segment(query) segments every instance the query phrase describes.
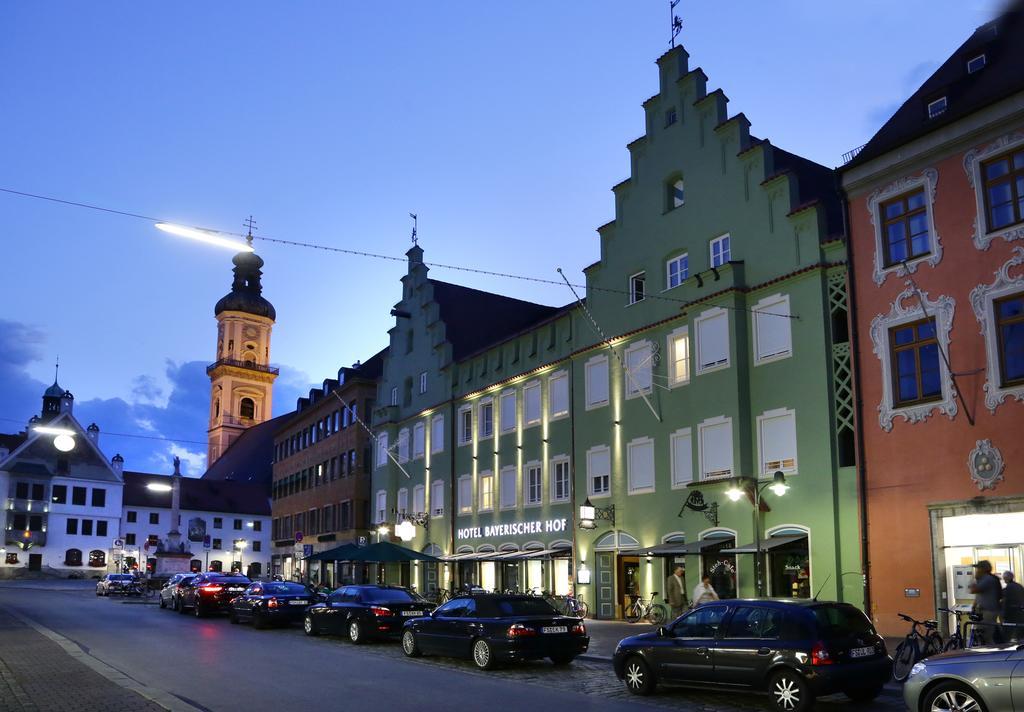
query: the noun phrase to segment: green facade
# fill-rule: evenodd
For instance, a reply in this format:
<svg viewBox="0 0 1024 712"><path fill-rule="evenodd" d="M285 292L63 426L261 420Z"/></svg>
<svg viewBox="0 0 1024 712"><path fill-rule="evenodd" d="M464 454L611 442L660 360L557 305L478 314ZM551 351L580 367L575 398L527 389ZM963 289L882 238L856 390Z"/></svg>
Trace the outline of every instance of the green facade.
<svg viewBox="0 0 1024 712"><path fill-rule="evenodd" d="M730 501L725 490L782 469L791 487L783 497L764 489L761 535L773 549L764 558L764 593L808 595L863 602L846 325L845 254L831 172L750 136L744 115L728 116L723 92L707 92L704 72L688 68L686 51L678 47L659 59L660 93L644 102L647 133L630 144L631 177L614 187L616 219L600 228L600 260L586 269L586 309L573 302L470 353L460 353L417 246L409 252L409 261L374 420L400 465L378 451L371 495L376 515L378 491L387 493L383 521L391 527L423 505L427 522L406 545L451 556L470 550L483 556L408 574L421 589L474 577L486 587L539 587L561 593L572 586L602 618L619 615L627 593L661 591L674 563L684 563L688 591L709 568L720 592L755 595L753 553L713 554L716 549L744 548L755 540L752 501ZM579 528L578 508L587 498L599 510L614 510L614 522L600 517L592 530ZM471 511L458 514L460 478L469 478L473 492ZM540 421L527 424L528 394L540 386ZM460 410L472 412L472 439L459 445ZM430 442L432 418L444 416L444 447ZM529 505L533 471L540 466L541 503ZM502 470L515 484L515 500L502 502ZM493 436L482 438L488 398L492 404ZM434 479L443 481L443 505L430 501ZM424 424L424 455L416 456L416 423ZM485 478L493 474L493 509L486 509ZM515 396L515 423L501 418L508 405L509 392ZM686 254L688 274L673 269L668 262ZM546 550L538 555L484 553L491 550ZM723 242L728 234L729 255L713 266ZM643 299L632 277L644 274ZM417 484L426 489L422 504L413 493ZM555 478L564 473L572 482L566 489ZM404 515L398 494L408 489ZM408 431L408 452L398 444Z"/></svg>

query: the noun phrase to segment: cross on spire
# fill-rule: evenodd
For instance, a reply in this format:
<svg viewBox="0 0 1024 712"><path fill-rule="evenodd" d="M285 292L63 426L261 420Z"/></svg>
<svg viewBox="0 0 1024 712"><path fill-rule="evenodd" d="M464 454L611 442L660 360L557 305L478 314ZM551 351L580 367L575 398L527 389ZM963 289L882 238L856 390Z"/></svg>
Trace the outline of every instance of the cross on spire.
<svg viewBox="0 0 1024 712"><path fill-rule="evenodd" d="M418 244L417 230L418 222L418 218L417 214L409 212L409 216L414 220L414 224L411 235L411 239L413 246Z"/></svg>
<svg viewBox="0 0 1024 712"><path fill-rule="evenodd" d="M670 0L670 17L671 29L670 46L674 49L676 38L681 31L682 27L682 21L675 13L675 7L679 4L680 0Z"/></svg>
<svg viewBox="0 0 1024 712"><path fill-rule="evenodd" d="M258 229L255 223L252 214L243 222L243 227L247 228L246 242L251 247L253 240L253 231Z"/></svg>

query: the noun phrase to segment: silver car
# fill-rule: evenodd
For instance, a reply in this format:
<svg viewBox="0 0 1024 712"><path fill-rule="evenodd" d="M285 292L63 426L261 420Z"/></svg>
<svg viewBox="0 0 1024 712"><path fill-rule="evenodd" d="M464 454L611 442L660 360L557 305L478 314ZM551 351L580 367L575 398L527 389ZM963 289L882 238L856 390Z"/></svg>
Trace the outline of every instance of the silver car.
<svg viewBox="0 0 1024 712"><path fill-rule="evenodd" d="M909 709L915 712L1024 712L1024 645L1002 645L953 651L928 658L914 666L904 686L904 699Z"/></svg>

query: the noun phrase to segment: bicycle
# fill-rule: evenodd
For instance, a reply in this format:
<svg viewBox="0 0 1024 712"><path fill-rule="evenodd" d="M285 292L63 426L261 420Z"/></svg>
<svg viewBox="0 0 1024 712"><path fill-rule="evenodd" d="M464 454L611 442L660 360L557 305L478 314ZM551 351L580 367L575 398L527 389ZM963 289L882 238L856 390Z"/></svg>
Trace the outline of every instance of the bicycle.
<svg viewBox="0 0 1024 712"><path fill-rule="evenodd" d="M589 608L585 601L578 598L572 594L562 596L545 596L545 600L563 615L582 618L586 618L589 613Z"/></svg>
<svg viewBox="0 0 1024 712"><path fill-rule="evenodd" d="M654 602L659 592L652 592L649 600L639 595L631 594L631 601L624 613L625 620L630 623L635 623L642 619L647 619L652 625L660 625L668 619L668 610L664 604Z"/></svg>
<svg viewBox="0 0 1024 712"><path fill-rule="evenodd" d="M897 647L894 654L893 669L893 677L898 682L904 682L909 677L911 669L919 661L942 651L943 643L941 636L936 630L938 623L934 620L919 621L901 613L897 613L900 618L911 623L911 631Z"/></svg>
<svg viewBox="0 0 1024 712"><path fill-rule="evenodd" d="M975 625L981 621L982 617L976 613L965 611L959 611L947 608L938 608L939 612L946 613L954 616L956 621L954 630L943 646L942 651L958 650L973 647L974 643L974 631ZM970 631L966 639L963 637L963 629L970 625ZM961 621L966 617L967 623Z"/></svg>

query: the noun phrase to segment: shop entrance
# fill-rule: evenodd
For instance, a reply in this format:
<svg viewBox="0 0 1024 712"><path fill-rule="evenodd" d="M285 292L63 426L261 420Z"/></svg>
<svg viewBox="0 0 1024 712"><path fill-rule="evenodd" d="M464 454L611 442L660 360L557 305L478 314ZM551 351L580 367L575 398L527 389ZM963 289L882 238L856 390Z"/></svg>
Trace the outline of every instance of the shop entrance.
<svg viewBox="0 0 1024 712"><path fill-rule="evenodd" d="M970 605L975 597L968 591L973 580L973 563L982 560L991 562L994 573L999 577L1003 571L1012 571L1019 582L1024 566L1024 512L962 515L942 518L944 561L939 562L945 570L948 600L957 605Z"/></svg>
<svg viewBox="0 0 1024 712"><path fill-rule="evenodd" d="M641 590L641 560L638 556L630 555L620 555L618 562L618 579L619 583L617 601L624 609L629 606L633 596L642 596L650 593Z"/></svg>
<svg viewBox="0 0 1024 712"><path fill-rule="evenodd" d="M504 590L520 591L519 576L519 566L518 562L507 561L498 563L502 571L502 580L501 584Z"/></svg>
<svg viewBox="0 0 1024 712"><path fill-rule="evenodd" d="M736 597L737 584L736 575L736 555L731 553L725 553L721 550L735 548L735 537L729 536L704 539L701 543L702 576L706 573L711 579L711 584L720 599L730 599Z"/></svg>
<svg viewBox="0 0 1024 712"><path fill-rule="evenodd" d="M28 561L28 569L31 571L40 571L42 563L42 554L29 554Z"/></svg>
<svg viewBox="0 0 1024 712"><path fill-rule="evenodd" d="M767 571L768 570L769 595L777 597L810 598L812 594L810 582L810 562L808 540L804 534L790 542L772 547L774 536L767 541L768 553Z"/></svg>

